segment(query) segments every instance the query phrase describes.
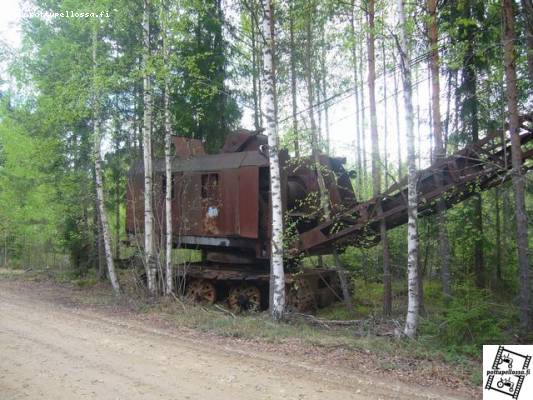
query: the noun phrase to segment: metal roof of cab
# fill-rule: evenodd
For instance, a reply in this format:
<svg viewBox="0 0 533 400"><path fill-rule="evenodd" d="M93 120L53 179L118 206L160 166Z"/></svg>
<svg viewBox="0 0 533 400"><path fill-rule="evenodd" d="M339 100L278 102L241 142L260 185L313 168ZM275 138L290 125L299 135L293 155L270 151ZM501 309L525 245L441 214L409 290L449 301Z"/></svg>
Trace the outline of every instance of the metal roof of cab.
<svg viewBox="0 0 533 400"><path fill-rule="evenodd" d="M269 165L268 160L266 155L259 151L243 151L245 152L214 154L194 157L187 159L180 159L174 155L172 162L172 171L177 172L181 171L186 172L206 172L233 169L249 166L265 167ZM142 174L144 169L142 160L133 165L129 172L132 175ZM164 159L156 159L153 164L154 172L159 173L164 172Z"/></svg>

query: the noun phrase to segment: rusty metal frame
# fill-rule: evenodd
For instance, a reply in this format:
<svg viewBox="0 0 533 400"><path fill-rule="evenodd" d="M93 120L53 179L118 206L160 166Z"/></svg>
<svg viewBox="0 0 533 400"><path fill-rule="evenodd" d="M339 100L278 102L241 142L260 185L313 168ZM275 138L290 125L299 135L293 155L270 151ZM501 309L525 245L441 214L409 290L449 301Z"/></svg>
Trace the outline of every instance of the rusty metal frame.
<svg viewBox="0 0 533 400"><path fill-rule="evenodd" d="M424 184L429 184L431 189L422 189L419 195L419 211L427 215L436 212L435 200L445 197L445 205L449 207L473 195L476 191L471 186L478 186L481 191L502 183L510 177L508 172L511 167L511 155L509 139L504 145L490 142L501 136L501 131L496 131L474 144L469 145L453 155L437 162L428 168L419 172L418 186L420 191ZM393 185L381 195L364 202L309 231L301 233L297 251L311 255L316 254L328 254L333 246L343 246L348 244L358 246L375 243L375 238L379 236L379 221L385 219L388 230L404 223L407 218L407 182L405 177L403 180ZM522 157L525 162L533 157L533 149L525 149L524 145L533 139L533 131L522 125L523 131L519 137L523 148ZM378 203L382 203L383 211L378 213ZM523 167L530 170L533 165L527 164Z"/></svg>

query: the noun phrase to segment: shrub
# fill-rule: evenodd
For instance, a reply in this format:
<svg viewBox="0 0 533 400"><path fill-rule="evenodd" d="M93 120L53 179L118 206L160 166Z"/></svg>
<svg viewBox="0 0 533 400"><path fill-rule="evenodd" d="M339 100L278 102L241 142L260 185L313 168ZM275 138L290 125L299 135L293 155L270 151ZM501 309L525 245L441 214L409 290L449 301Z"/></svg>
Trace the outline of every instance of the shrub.
<svg viewBox="0 0 533 400"><path fill-rule="evenodd" d="M468 283L455 286L453 297L446 312L438 334L444 343L451 346L460 346L469 352L476 351L480 345L501 342L503 337L502 330L503 326L508 322L503 316L500 319L491 306L491 297L488 291L479 289Z"/></svg>

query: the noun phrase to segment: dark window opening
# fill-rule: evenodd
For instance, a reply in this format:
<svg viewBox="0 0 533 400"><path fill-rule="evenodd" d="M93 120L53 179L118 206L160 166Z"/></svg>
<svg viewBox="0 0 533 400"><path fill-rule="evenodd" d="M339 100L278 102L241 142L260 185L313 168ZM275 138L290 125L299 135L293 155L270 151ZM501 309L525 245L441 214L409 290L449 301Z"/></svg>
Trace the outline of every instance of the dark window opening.
<svg viewBox="0 0 533 400"><path fill-rule="evenodd" d="M175 174L171 174L171 199L174 199L175 197ZM161 175L162 189L163 197L167 196L166 195L166 175L162 174L164 175Z"/></svg>
<svg viewBox="0 0 533 400"><path fill-rule="evenodd" d="M201 179L201 195L202 199L218 199L218 174L202 174Z"/></svg>

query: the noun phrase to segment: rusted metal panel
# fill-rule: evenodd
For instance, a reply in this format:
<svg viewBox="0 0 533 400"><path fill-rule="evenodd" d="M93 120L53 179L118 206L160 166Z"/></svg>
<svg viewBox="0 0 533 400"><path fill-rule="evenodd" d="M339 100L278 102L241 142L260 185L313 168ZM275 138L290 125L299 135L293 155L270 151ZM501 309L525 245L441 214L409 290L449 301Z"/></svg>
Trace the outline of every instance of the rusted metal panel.
<svg viewBox="0 0 533 400"><path fill-rule="evenodd" d="M255 167L244 167L239 170L238 195L238 212L237 231L240 236L254 239L258 238L259 208L259 168Z"/></svg>
<svg viewBox="0 0 533 400"><path fill-rule="evenodd" d="M250 216L249 206L255 206L257 211L257 178L249 180L245 178L243 191L248 191L247 196L242 197L244 206L240 204L241 193L240 188L240 173L243 172L246 177L255 170L257 175L257 167L245 167L247 168L202 173L194 172L183 173L180 181L176 183L180 196L176 201L179 205L175 221L181 225L180 232L184 235L211 236L215 237L238 236L257 238L257 217ZM243 227L249 231L247 235L241 235L240 228L241 211L247 220ZM252 232L255 225L255 236ZM255 198L255 203L250 201Z"/></svg>
<svg viewBox="0 0 533 400"><path fill-rule="evenodd" d="M144 226L144 210L143 187L143 176L139 174L130 174L127 185L126 198L126 230L128 234L133 234L139 231L143 231L142 227Z"/></svg>
<svg viewBox="0 0 533 400"><path fill-rule="evenodd" d="M166 183L164 174L155 174L153 182L153 205L154 227L154 233L156 238L160 238L163 236L165 228L165 199Z"/></svg>
<svg viewBox="0 0 533 400"><path fill-rule="evenodd" d="M300 245L301 249L310 249L324 242L328 237L322 233L319 229L314 229L307 232L300 233Z"/></svg>
<svg viewBox="0 0 533 400"><path fill-rule="evenodd" d="M230 169L235 169L248 166L268 166L268 159L266 155L256 151L246 151L238 153L216 154L201 156L188 159L173 158L172 163L172 172L213 172ZM164 160L159 159L154 161L154 171L157 173L164 173L165 169Z"/></svg>
<svg viewBox="0 0 533 400"><path fill-rule="evenodd" d="M218 223L218 234L224 236L229 236L238 235L239 191L239 169L234 169L230 170L221 171L220 176L221 176L220 191L221 199Z"/></svg>
<svg viewBox="0 0 533 400"><path fill-rule="evenodd" d="M259 133L263 130L256 132L242 129L232 134L227 136L223 148L221 149L221 153L232 153L246 151L259 150L260 146L267 144L267 137Z"/></svg>
<svg viewBox="0 0 533 400"><path fill-rule="evenodd" d="M201 226L202 216L202 206L199 195L201 188L201 174L195 173L183 174L183 178L180 189L181 197L177 199L179 204L178 223L178 230L184 235L200 235L204 232Z"/></svg>

